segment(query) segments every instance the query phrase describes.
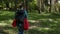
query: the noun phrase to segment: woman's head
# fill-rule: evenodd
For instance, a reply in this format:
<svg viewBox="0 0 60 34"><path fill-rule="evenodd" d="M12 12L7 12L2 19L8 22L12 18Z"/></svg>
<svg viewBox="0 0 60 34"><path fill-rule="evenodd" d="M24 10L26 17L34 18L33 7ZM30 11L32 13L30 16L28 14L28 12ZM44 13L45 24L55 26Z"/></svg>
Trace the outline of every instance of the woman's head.
<svg viewBox="0 0 60 34"><path fill-rule="evenodd" d="M24 4L23 6L23 3L21 3L17 5L18 10L19 9L23 8Z"/></svg>

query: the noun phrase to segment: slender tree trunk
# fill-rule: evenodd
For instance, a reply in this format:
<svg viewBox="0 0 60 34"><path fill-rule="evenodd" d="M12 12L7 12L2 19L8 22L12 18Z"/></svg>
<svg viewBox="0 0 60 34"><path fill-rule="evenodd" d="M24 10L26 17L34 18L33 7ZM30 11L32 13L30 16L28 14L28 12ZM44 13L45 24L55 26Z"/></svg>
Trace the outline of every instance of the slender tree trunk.
<svg viewBox="0 0 60 34"><path fill-rule="evenodd" d="M24 8L28 13L28 0L24 0L23 3L24 1Z"/></svg>
<svg viewBox="0 0 60 34"><path fill-rule="evenodd" d="M44 0L42 0L41 3L41 10L43 13L45 9L44 6L45 8Z"/></svg>
<svg viewBox="0 0 60 34"><path fill-rule="evenodd" d="M50 10L52 14L54 11L54 0L50 0Z"/></svg>
<svg viewBox="0 0 60 34"><path fill-rule="evenodd" d="M51 13L51 0L50 0L50 4L49 13Z"/></svg>
<svg viewBox="0 0 60 34"><path fill-rule="evenodd" d="M6 4L6 10L9 10L9 2L4 3Z"/></svg>
<svg viewBox="0 0 60 34"><path fill-rule="evenodd" d="M48 5L48 0L44 0L44 3L47 7Z"/></svg>
<svg viewBox="0 0 60 34"><path fill-rule="evenodd" d="M15 5L15 8L14 8L16 12L17 8L17 4L18 0L16 0L14 1Z"/></svg>
<svg viewBox="0 0 60 34"><path fill-rule="evenodd" d="M45 8L43 7L45 7L44 0L37 0L37 2L39 9L39 13L44 12Z"/></svg>
<svg viewBox="0 0 60 34"><path fill-rule="evenodd" d="M41 0L37 0L38 12L39 13L41 13Z"/></svg>
<svg viewBox="0 0 60 34"><path fill-rule="evenodd" d="M5 1L1 0L2 4L2 7L0 7L2 11L4 7L3 6L3 2Z"/></svg>
<svg viewBox="0 0 60 34"><path fill-rule="evenodd" d="M58 0L55 0L55 12L59 12L58 7L59 9L58 4Z"/></svg>
<svg viewBox="0 0 60 34"><path fill-rule="evenodd" d="M48 0L44 0L44 4L45 6L44 7L46 12L49 12L49 6L48 2L50 2Z"/></svg>

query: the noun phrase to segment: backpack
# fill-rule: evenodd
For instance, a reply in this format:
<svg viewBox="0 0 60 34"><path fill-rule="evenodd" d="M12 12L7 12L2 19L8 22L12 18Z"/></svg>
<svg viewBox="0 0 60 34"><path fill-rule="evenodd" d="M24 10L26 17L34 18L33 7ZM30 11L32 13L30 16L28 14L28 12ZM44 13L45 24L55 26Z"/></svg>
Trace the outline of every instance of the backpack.
<svg viewBox="0 0 60 34"><path fill-rule="evenodd" d="M15 15L16 22L18 27L20 23L21 24L23 25L23 21L24 21L25 14L24 10L17 10L16 14Z"/></svg>
<svg viewBox="0 0 60 34"><path fill-rule="evenodd" d="M27 12L23 10L19 11L19 9L16 13L15 18L13 21L12 26L14 27L18 26L16 27L20 27L24 29L24 30L28 30L29 28L29 23L27 17ZM21 26L18 25L21 24Z"/></svg>
<svg viewBox="0 0 60 34"><path fill-rule="evenodd" d="M17 19L15 20L22 21L24 20L25 14L24 10L17 10L15 17Z"/></svg>

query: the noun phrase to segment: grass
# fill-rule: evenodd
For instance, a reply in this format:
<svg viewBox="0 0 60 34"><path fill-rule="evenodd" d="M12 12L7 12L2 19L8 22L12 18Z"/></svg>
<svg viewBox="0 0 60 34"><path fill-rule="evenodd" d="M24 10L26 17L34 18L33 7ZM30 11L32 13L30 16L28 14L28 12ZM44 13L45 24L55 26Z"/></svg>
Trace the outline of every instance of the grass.
<svg viewBox="0 0 60 34"><path fill-rule="evenodd" d="M60 34L60 14L53 14L49 13L45 14L41 13L43 14L33 13L28 13L28 18L30 25L30 29L27 31L25 31L25 34ZM8 24L3 26L4 25L0 25L1 30L0 28L0 34L2 33L5 34L17 34L18 31L17 28L15 28L11 27L11 24L14 18L14 16L15 12L9 11L0 11L0 23L4 24Z"/></svg>

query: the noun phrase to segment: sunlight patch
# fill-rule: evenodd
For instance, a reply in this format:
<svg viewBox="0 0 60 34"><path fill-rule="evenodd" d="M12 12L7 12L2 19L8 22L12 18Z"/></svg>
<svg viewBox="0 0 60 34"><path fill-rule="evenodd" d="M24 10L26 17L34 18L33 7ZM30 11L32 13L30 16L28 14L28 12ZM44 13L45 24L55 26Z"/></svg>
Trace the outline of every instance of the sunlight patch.
<svg viewBox="0 0 60 34"><path fill-rule="evenodd" d="M0 21L0 23L4 23L4 21Z"/></svg>
<svg viewBox="0 0 60 34"><path fill-rule="evenodd" d="M60 3L60 1L57 2Z"/></svg>
<svg viewBox="0 0 60 34"><path fill-rule="evenodd" d="M11 19L9 19L9 22L12 23L14 21Z"/></svg>
<svg viewBox="0 0 60 34"><path fill-rule="evenodd" d="M37 21L33 20L29 20L29 22L32 22L33 23Z"/></svg>
<svg viewBox="0 0 60 34"><path fill-rule="evenodd" d="M1 26L9 25L7 23L0 23L0 27Z"/></svg>
<svg viewBox="0 0 60 34"><path fill-rule="evenodd" d="M52 20L54 19L49 19L50 22L54 21Z"/></svg>
<svg viewBox="0 0 60 34"><path fill-rule="evenodd" d="M45 28L39 27L38 30L41 31L47 31L51 29L49 28Z"/></svg>

